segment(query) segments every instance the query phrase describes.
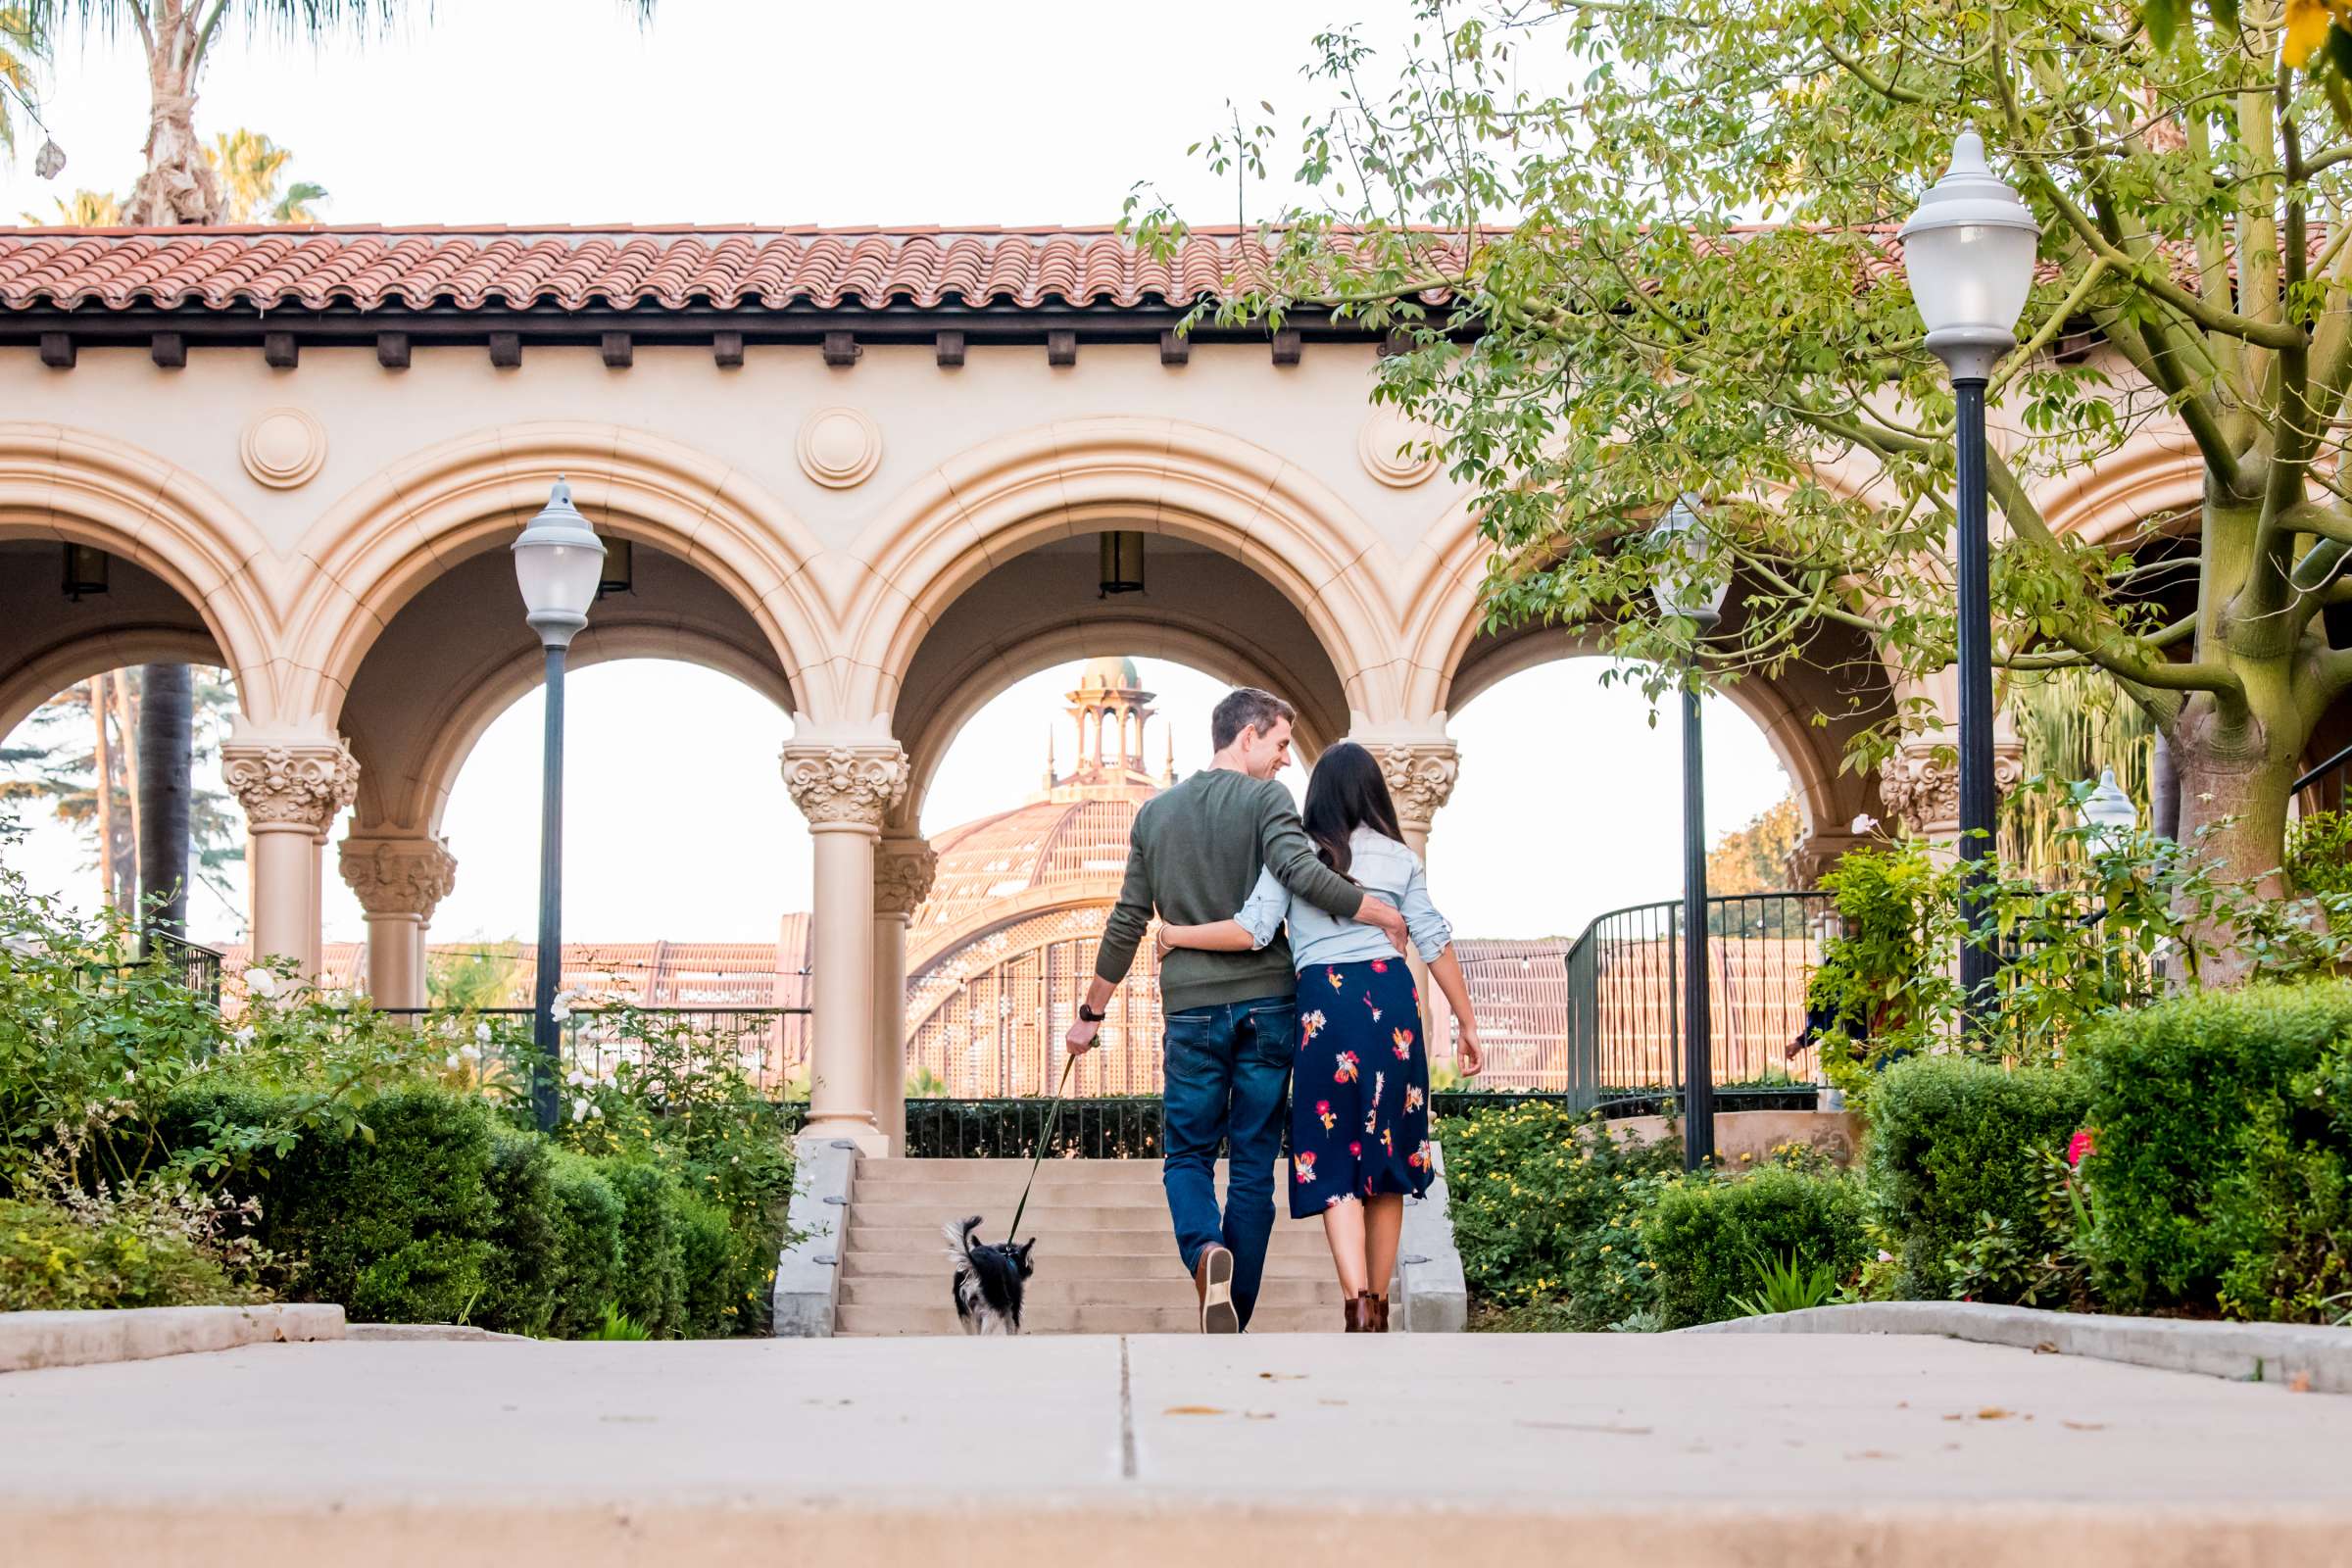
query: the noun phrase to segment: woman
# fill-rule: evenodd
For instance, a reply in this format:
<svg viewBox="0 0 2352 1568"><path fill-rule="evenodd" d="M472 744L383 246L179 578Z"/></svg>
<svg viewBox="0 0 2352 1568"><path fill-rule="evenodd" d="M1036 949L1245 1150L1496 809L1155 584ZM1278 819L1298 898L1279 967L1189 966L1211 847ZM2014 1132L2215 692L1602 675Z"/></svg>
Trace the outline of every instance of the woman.
<svg viewBox="0 0 2352 1568"><path fill-rule="evenodd" d="M1404 960L1379 929L1334 917L1290 894L1266 872L1236 918L1204 925L1160 927L1159 947L1238 951L1266 947L1287 922L1298 979L1299 1031L1292 1092L1290 1209L1295 1220L1321 1214L1345 1297L1346 1332L1386 1332L1389 1298L1384 1289L1395 1273L1404 1196L1423 1197L1435 1174L1428 1129L1429 1059L1421 1034L1420 996ZM1458 1061L1464 1075L1476 1075L1484 1064L1475 1019L1447 924L1429 899L1423 865L1403 840L1380 765L1363 747L1345 742L1323 755L1309 780L1302 820L1325 864L1399 908L1416 946L1458 1021Z"/></svg>

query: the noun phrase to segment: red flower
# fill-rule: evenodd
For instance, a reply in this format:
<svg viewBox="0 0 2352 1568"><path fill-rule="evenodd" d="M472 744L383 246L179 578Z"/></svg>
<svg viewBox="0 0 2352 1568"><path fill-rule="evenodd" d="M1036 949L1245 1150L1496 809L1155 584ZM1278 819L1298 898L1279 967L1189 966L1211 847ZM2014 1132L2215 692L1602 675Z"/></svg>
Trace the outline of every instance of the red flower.
<svg viewBox="0 0 2352 1568"><path fill-rule="evenodd" d="M2079 1168L2083 1158L2095 1152L2092 1130L2082 1129L2074 1134L2068 1144L2065 1154L2066 1161L2070 1167Z"/></svg>
<svg viewBox="0 0 2352 1568"><path fill-rule="evenodd" d="M1351 1142L1348 1147L1351 1157L1360 1157L1362 1151L1361 1142Z"/></svg>
<svg viewBox="0 0 2352 1568"><path fill-rule="evenodd" d="M1387 974L1389 965L1387 959L1377 959L1371 960L1371 968L1375 974Z"/></svg>

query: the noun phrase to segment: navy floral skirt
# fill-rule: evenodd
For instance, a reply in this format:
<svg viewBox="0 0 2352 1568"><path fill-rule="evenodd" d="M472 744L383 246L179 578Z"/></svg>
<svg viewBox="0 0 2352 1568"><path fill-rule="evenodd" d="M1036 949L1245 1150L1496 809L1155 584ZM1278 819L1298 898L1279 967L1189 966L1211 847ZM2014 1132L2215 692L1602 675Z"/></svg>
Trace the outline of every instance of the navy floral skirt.
<svg viewBox="0 0 2352 1568"><path fill-rule="evenodd" d="M1294 1218L1307 1218L1344 1200L1382 1194L1424 1196L1432 1180L1428 1102L1428 1060L1421 1031L1418 992L1404 959L1397 957L1305 969L1297 983L1299 1035L1292 1088L1290 1212Z"/></svg>

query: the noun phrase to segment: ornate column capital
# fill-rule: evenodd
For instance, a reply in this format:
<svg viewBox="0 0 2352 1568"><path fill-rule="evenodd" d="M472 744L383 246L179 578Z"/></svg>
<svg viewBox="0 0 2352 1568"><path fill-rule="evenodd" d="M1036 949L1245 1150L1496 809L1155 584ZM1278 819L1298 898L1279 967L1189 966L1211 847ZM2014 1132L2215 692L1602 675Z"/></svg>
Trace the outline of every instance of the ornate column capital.
<svg viewBox="0 0 2352 1568"><path fill-rule="evenodd" d="M457 863L444 839L410 836L364 837L348 835L339 846L340 872L370 917L400 915L428 919L438 905L454 888Z"/></svg>
<svg viewBox="0 0 2352 1568"><path fill-rule="evenodd" d="M1402 824L1425 830L1434 822L1436 812L1447 803L1458 777L1459 756L1457 747L1449 740L1361 742L1380 764Z"/></svg>
<svg viewBox="0 0 2352 1568"><path fill-rule="evenodd" d="M878 848L875 868L875 914L908 920L933 887L939 858L925 840L885 839Z"/></svg>
<svg viewBox="0 0 2352 1568"><path fill-rule="evenodd" d="M1871 845L1874 841L1869 836L1850 832L1824 831L1812 834L1803 840L1788 854L1785 866L1789 886L1800 891L1818 888L1822 876L1849 851Z"/></svg>
<svg viewBox="0 0 2352 1568"><path fill-rule="evenodd" d="M335 816L355 800L360 769L348 747L338 736L322 740L234 734L221 748L224 783L242 804L251 827L302 827L316 834L323 833Z"/></svg>
<svg viewBox="0 0 2352 1568"><path fill-rule="evenodd" d="M1948 739L1938 736L1907 743L1881 770L1880 797L1887 809L1902 820L1911 833L1930 836L1951 836L1959 827L1959 772ZM1996 732L1994 751L1994 784L1996 797L2004 796L2021 782L2024 772L2023 744Z"/></svg>
<svg viewBox="0 0 2352 1568"><path fill-rule="evenodd" d="M781 759L785 784L794 801L814 827L861 827L878 833L886 817L905 800L911 776L910 764L902 749L894 745L822 744L785 747Z"/></svg>

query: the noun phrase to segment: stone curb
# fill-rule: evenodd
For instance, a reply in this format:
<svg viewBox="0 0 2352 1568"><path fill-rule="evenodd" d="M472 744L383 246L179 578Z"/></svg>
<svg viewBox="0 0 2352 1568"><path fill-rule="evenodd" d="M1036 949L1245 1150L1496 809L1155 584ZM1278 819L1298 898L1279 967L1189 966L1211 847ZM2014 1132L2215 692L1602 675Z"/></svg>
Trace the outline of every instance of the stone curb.
<svg viewBox="0 0 2352 1568"><path fill-rule="evenodd" d="M250 1345L343 1339L346 1329L343 1307L330 1304L286 1304L256 1306L199 1306L103 1310L0 1313L0 1373L124 1361L232 1348Z"/></svg>
<svg viewBox="0 0 2352 1568"><path fill-rule="evenodd" d="M859 1155L854 1142L805 1135L796 1142L796 1190L788 1207L788 1226L803 1239L780 1253L773 1286L772 1334L776 1337L830 1338L834 1331L840 1275L839 1259L846 1239L844 1227Z"/></svg>
<svg viewBox="0 0 2352 1568"><path fill-rule="evenodd" d="M544 1343L528 1336L491 1331L476 1326L452 1324L368 1323L347 1325L342 1338L355 1343L411 1343L433 1342L500 1343L534 1345Z"/></svg>
<svg viewBox="0 0 2352 1568"><path fill-rule="evenodd" d="M1468 1305L1466 1282L1450 1220L1443 1145L1432 1144L1436 1175L1425 1199L1404 1203L1395 1286L1397 1324L1405 1331L1419 1333L1462 1333L1467 1327Z"/></svg>
<svg viewBox="0 0 2352 1568"><path fill-rule="evenodd" d="M1819 1333L1930 1335L2237 1380L2296 1384L2313 1392L2352 1394L2352 1330L2307 1325L2243 1324L2072 1313L1980 1303L1920 1301L1841 1304L1696 1326L1683 1333Z"/></svg>

